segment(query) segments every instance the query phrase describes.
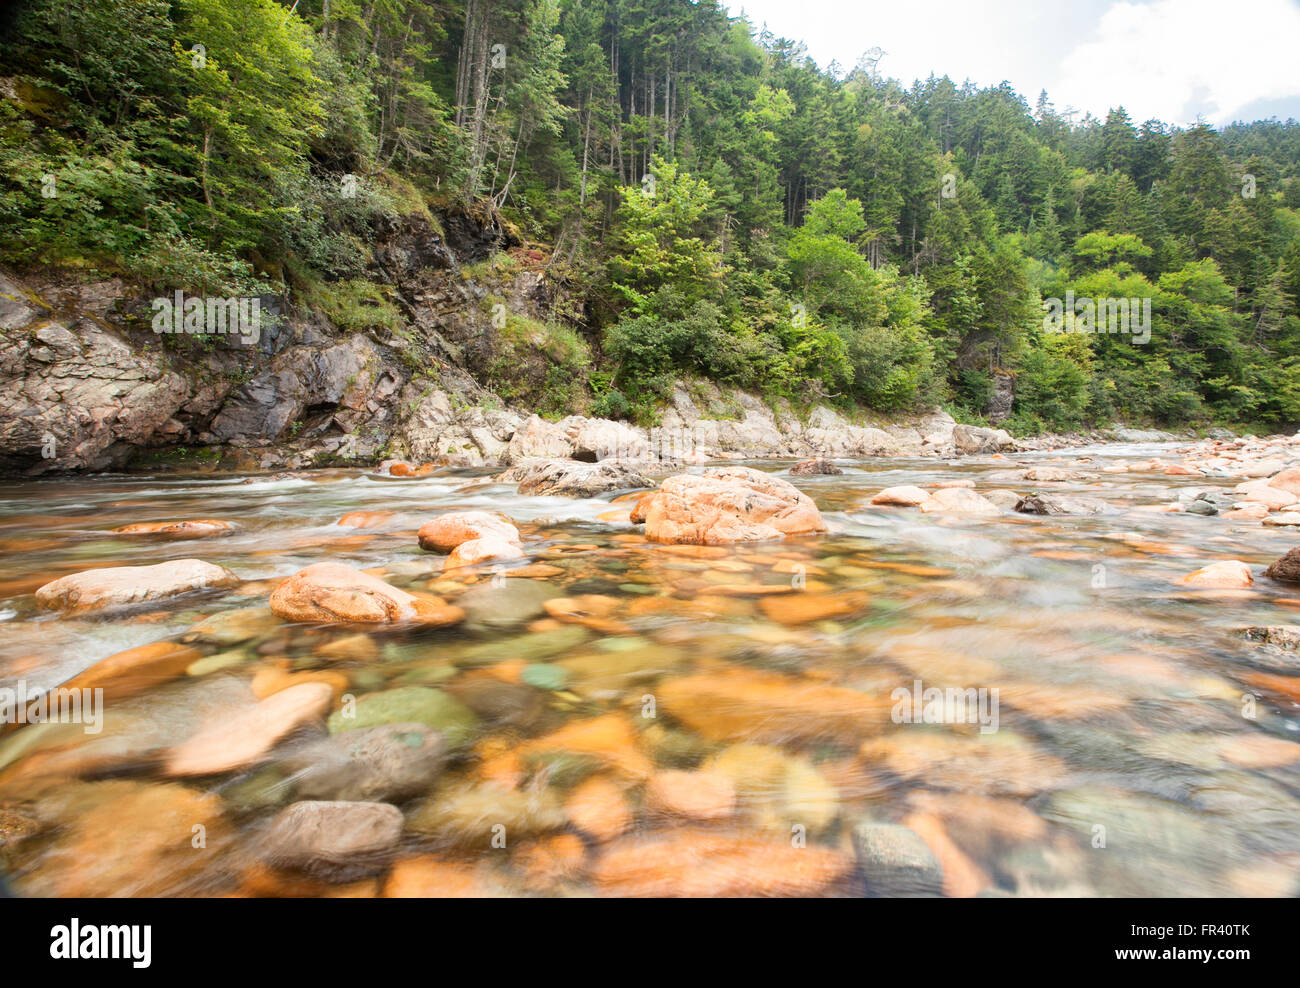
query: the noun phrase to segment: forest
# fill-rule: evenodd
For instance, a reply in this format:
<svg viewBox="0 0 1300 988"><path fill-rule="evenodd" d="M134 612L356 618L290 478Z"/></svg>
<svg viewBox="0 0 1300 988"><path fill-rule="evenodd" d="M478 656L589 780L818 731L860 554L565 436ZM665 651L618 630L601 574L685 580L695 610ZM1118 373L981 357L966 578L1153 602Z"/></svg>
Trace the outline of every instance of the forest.
<svg viewBox="0 0 1300 988"><path fill-rule="evenodd" d="M568 398L588 414L647 422L674 381L696 377L805 405L820 401L891 415L940 404L963 422L1000 421L1015 434L1071 431L1117 423L1293 431L1300 422L1300 124L1289 119L1178 127L1111 108L1104 118L1059 110L1045 91L1031 100L1005 84L984 88L939 76L909 82L885 77L871 61L819 67L798 41L778 37L708 0L36 0L12 6L0 51L0 262L20 271L46 268L118 276L151 292L276 293L352 328L401 317L366 273L375 232L396 216L461 210L504 222L581 304L551 329L573 343L557 352L556 379L580 383ZM1150 318L1143 332L1105 323L1121 301Z"/></svg>

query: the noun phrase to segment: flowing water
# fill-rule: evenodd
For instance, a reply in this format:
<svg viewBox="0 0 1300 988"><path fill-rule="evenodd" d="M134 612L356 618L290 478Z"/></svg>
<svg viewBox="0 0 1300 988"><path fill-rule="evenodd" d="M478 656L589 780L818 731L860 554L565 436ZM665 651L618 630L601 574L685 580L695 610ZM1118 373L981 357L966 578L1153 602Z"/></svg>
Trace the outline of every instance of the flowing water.
<svg viewBox="0 0 1300 988"><path fill-rule="evenodd" d="M1180 487L1231 487L1235 481L1097 472L1105 464L1169 454L1169 447L1127 445L997 459L852 461L841 475L790 478L816 500L832 530L823 536L712 549L650 545L610 500L530 497L466 470L402 480L342 469L281 477L127 475L0 484L0 687L51 688L113 653L167 639L195 649L186 672L106 702L102 725L31 724L0 734L0 866L17 894L710 894L892 894L916 891L915 842L886 847L873 863L855 843L855 827L902 822L922 836L943 866L946 895L1281 895L1300 889L1300 715L1295 654L1245 640L1243 627L1290 624L1300 604L1284 586L1260 578L1250 591L1186 590L1174 579L1218 559L1241 559L1258 571L1295 544L1285 528L1141 508L1170 502ZM301 752L327 730L315 724L244 767L199 778L169 779L164 752L205 726L234 716L291 678L319 678L335 689L330 727L347 729L338 711L395 688L447 737L447 764L418 791L389 797L405 817L400 843L382 853L287 865L264 859L268 828L298 793ZM326 559L373 571L391 584L463 604L470 617L450 628L338 628L283 624L264 609L275 579ZM89 617L38 612L33 590L68 572L194 557L230 568L246 583ZM1108 515L957 517L867 503L884 486L954 482L1100 496L1118 511ZM413 537L420 524L442 510L501 510L521 528L527 560L453 579ZM227 537L170 541L111 533L119 525L191 518L224 518L239 527ZM1034 484L989 477L995 471L1047 465L1084 472L1076 481ZM942 709L900 698L929 688L970 690L971 707ZM360 510L389 513L372 528L340 528L339 516ZM582 609L546 614L542 598L586 596ZM227 622L193 632L196 623L230 611ZM750 464L786 477L785 463Z"/></svg>

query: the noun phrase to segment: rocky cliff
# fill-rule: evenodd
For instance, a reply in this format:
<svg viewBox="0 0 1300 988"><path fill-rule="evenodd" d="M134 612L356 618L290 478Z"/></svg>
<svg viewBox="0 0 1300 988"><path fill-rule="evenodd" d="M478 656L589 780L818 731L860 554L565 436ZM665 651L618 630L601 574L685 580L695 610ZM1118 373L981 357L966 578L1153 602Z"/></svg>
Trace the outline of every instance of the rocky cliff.
<svg viewBox="0 0 1300 988"><path fill-rule="evenodd" d="M679 384L655 429L575 415L548 422L515 395L508 401L490 387L501 366L526 379L531 359L505 341L504 314L540 325L578 316L562 285L548 274L544 255L516 244L507 231L458 215L437 223L411 216L378 233L368 278L386 291L397 317L348 333L311 308L264 296L261 311L271 314L255 338L154 333L147 293L119 280L89 280L61 273L21 276L0 270L0 470L13 476L179 464L238 469L275 469L344 464L368 465L389 457L487 468L537 457L694 461L717 458L836 457L991 451L1011 443L1006 434L958 427L941 411L894 423L853 424L831 408L818 407L802 417L786 406L700 384ZM548 377L545 341L533 345L535 392ZM460 265L476 262L472 275Z"/></svg>

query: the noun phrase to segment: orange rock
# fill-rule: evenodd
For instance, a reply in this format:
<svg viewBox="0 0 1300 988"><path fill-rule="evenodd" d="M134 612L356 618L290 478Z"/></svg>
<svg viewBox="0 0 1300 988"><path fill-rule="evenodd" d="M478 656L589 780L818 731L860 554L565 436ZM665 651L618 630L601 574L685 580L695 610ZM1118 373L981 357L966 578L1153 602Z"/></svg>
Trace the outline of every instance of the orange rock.
<svg viewBox="0 0 1300 988"><path fill-rule="evenodd" d="M925 513L940 512L962 515L987 516L1001 514L1000 509L987 499L971 490L964 488L944 488L934 492L927 501L920 505L920 510Z"/></svg>
<svg viewBox="0 0 1300 988"><path fill-rule="evenodd" d="M646 808L652 811L704 822L725 819L735 812L737 792L734 782L727 776L717 772L668 770L658 772L647 781L645 792Z"/></svg>
<svg viewBox="0 0 1300 988"><path fill-rule="evenodd" d="M834 883L853 872L853 859L842 852L825 846L794 847L789 840L703 830L679 829L623 839L608 848L592 871L593 880L604 893L627 897L683 897L706 898L749 896L811 896L825 893Z"/></svg>
<svg viewBox="0 0 1300 988"><path fill-rule="evenodd" d="M1241 679L1253 686L1265 691L1282 695L1300 704L1300 677L1292 677L1266 673L1258 673L1252 672L1242 674Z"/></svg>
<svg viewBox="0 0 1300 988"><path fill-rule="evenodd" d="M419 598L351 567L337 563L318 563L299 571L279 586L270 596L270 608L276 615L287 621L321 623L386 623L407 621L436 626L452 624L464 619L464 612L459 608L447 605L437 598Z"/></svg>
<svg viewBox="0 0 1300 988"><path fill-rule="evenodd" d="M444 570L473 565L494 560L510 560L524 558L524 554L519 545L504 538L493 536L487 536L461 542L447 556L444 562Z"/></svg>
<svg viewBox="0 0 1300 988"><path fill-rule="evenodd" d="M903 485L883 489L870 499L870 504L895 506L916 507L928 502L931 498L931 494L922 488L909 485Z"/></svg>
<svg viewBox="0 0 1300 988"><path fill-rule="evenodd" d="M1243 503L1241 507L1221 513L1221 517L1228 520L1260 520L1268 516L1269 512L1267 505L1254 502Z"/></svg>
<svg viewBox="0 0 1300 988"><path fill-rule="evenodd" d="M73 614L164 599L195 590L230 586L239 582L235 574L224 568L196 559L180 559L148 566L113 567L93 569L62 577L39 587L35 592L37 606L57 610Z"/></svg>
<svg viewBox="0 0 1300 988"><path fill-rule="evenodd" d="M199 519L174 522L164 522L133 524L119 527L112 530L115 534L148 534L179 538L194 538L225 534L235 531L235 526L229 522L211 519Z"/></svg>
<svg viewBox="0 0 1300 988"><path fill-rule="evenodd" d="M420 477L432 474L435 464L425 463L418 466L402 461L392 464L389 468L389 475L396 477Z"/></svg>
<svg viewBox="0 0 1300 988"><path fill-rule="evenodd" d="M249 685L253 693L259 700L265 699L288 688L305 683L322 683L330 687L332 694L332 703L337 703L350 684L348 677L340 672L328 670L320 670L293 672L274 667L267 667L257 671Z"/></svg>
<svg viewBox="0 0 1300 988"><path fill-rule="evenodd" d="M320 720L331 704L332 690L326 683L310 682L290 686L232 716L228 715L202 728L190 738L169 750L164 771L168 776L190 776L218 774L245 767L262 759L276 743L300 727Z"/></svg>
<svg viewBox="0 0 1300 988"><path fill-rule="evenodd" d="M106 699L119 699L139 692L183 674L188 667L203 656L198 650L178 643L160 641L119 652L96 663L63 684L62 689L88 689L103 688Z"/></svg>
<svg viewBox="0 0 1300 988"><path fill-rule="evenodd" d="M1213 563L1178 579L1178 583L1184 586L1219 589L1236 589L1248 587L1253 584L1253 577L1249 566L1239 560L1227 560Z"/></svg>
<svg viewBox="0 0 1300 988"><path fill-rule="evenodd" d="M418 531L417 536L420 546L426 550L446 553L466 542L488 537L495 537L515 545L520 545L520 536L517 528L504 516L496 513L483 511L464 511L442 514L425 523Z"/></svg>
<svg viewBox="0 0 1300 988"><path fill-rule="evenodd" d="M526 845L517 852L516 859L524 872L524 883L526 887L535 891L545 891L560 883L574 880L580 876L585 865L586 849L580 837L573 834L558 834Z"/></svg>
<svg viewBox="0 0 1300 988"><path fill-rule="evenodd" d="M945 896L952 898L972 898L993 884L988 875L955 844L948 835L943 824L937 817L928 814L914 813L904 818L901 823L915 832L922 838L938 860L943 870L943 891Z"/></svg>
<svg viewBox="0 0 1300 988"><path fill-rule="evenodd" d="M504 575L511 578L525 578L544 579L562 575L566 572L563 568L543 563L533 563L528 565L508 570Z"/></svg>
<svg viewBox="0 0 1300 988"><path fill-rule="evenodd" d="M582 625L603 633L618 634L630 630L624 623L608 618L621 604L618 598L600 595L589 594L570 598L553 598L544 602L543 606L549 616L561 622Z"/></svg>
<svg viewBox="0 0 1300 988"><path fill-rule="evenodd" d="M1252 734L1225 738L1220 749L1221 754L1227 761L1245 768L1258 769L1280 767L1300 760L1300 744L1287 739L1260 734Z"/></svg>
<svg viewBox="0 0 1300 988"><path fill-rule="evenodd" d="M597 520L612 523L631 523L631 515L630 510L624 509L615 509L597 515Z"/></svg>
<svg viewBox="0 0 1300 988"><path fill-rule="evenodd" d="M519 756L556 751L590 755L602 761L609 766L633 778L644 778L650 775L653 767L650 761L639 749L635 733L620 713L610 713L593 718L571 722L550 735L527 742L519 748Z"/></svg>
<svg viewBox="0 0 1300 988"><path fill-rule="evenodd" d="M523 669L529 664L523 659L508 659L487 668L486 672L492 677L505 682L514 683L520 683Z"/></svg>
<svg viewBox="0 0 1300 988"><path fill-rule="evenodd" d="M831 595L804 592L777 598L766 598L759 601L759 608L771 620L787 625L797 625L847 616L861 611L868 604L865 595L850 593Z"/></svg>
<svg viewBox="0 0 1300 988"><path fill-rule="evenodd" d="M451 861L432 856L403 859L394 864L384 885L383 896L387 898L491 898L509 895L509 891L491 875L485 866Z"/></svg>
<svg viewBox="0 0 1300 988"><path fill-rule="evenodd" d="M746 740L832 737L859 738L874 732L890 722L891 702L887 696L878 696L828 684L739 668L663 681L658 689L659 709L713 740L742 739Z"/></svg>
<svg viewBox="0 0 1300 988"><path fill-rule="evenodd" d="M378 527L385 524L394 517L392 512L380 511L356 511L345 514L337 521L335 525L359 528L367 528Z"/></svg>
<svg viewBox="0 0 1300 988"><path fill-rule="evenodd" d="M584 781L573 790L565 804L565 814L573 826L600 842L608 842L623 833L631 825L632 815L623 788L613 780L602 776L594 776Z"/></svg>
<svg viewBox="0 0 1300 988"><path fill-rule="evenodd" d="M789 535L825 532L825 525L813 500L782 479L743 467L711 468L701 475L685 474L669 477L643 502L639 502L632 514L633 520L644 514L647 538L655 542L711 545L782 538Z"/></svg>
<svg viewBox="0 0 1300 988"><path fill-rule="evenodd" d="M961 846L981 857L992 857L999 846L1042 842L1048 833L1047 822L1022 804L1012 800L971 793L919 791L910 795L908 802L923 814L940 817L948 831Z"/></svg>

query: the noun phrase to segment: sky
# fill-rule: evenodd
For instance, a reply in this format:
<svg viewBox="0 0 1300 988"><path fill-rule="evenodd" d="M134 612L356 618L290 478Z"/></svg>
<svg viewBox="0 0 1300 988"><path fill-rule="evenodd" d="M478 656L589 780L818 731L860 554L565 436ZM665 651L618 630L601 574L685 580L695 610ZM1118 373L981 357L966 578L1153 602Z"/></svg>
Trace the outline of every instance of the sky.
<svg viewBox="0 0 1300 988"><path fill-rule="evenodd" d="M960 0L728 0L732 14L743 12L758 26L765 24L776 35L805 42L809 54L824 68L833 60L848 70L868 48L884 49L878 72L909 85L914 79L946 74L959 84L968 78L982 87L1008 80L1033 108L1043 88L1059 113L1071 108L1103 118L1110 108L1122 105L1137 124L1154 117L1183 127L1201 117L1212 124L1276 117L1300 119L1300 0Z"/></svg>

